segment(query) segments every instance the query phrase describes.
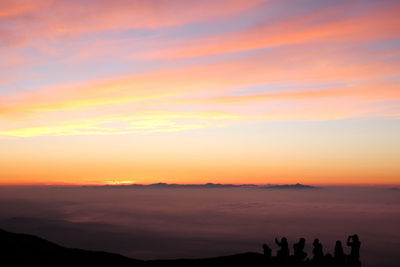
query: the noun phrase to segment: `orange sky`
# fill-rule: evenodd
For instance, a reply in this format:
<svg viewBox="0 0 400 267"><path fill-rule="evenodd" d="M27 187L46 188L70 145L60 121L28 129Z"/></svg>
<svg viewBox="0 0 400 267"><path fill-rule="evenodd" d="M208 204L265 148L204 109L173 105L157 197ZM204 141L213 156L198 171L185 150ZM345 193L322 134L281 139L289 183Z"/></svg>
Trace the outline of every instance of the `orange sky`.
<svg viewBox="0 0 400 267"><path fill-rule="evenodd" d="M399 79L400 67L399 4L395 1L347 1L317 2L309 0L292 1L234 0L209 1L171 0L128 1L124 0L87 2L59 0L21 1L0 1L0 69L0 184L96 184L125 182L144 183L162 182L181 183L287 183L338 184L400 184L400 96Z"/></svg>

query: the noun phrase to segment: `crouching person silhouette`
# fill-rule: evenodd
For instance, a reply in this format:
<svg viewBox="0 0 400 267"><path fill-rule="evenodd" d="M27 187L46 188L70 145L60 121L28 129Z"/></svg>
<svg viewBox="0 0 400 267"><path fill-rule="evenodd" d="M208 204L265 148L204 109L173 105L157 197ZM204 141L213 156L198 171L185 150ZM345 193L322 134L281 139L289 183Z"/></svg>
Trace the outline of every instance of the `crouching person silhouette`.
<svg viewBox="0 0 400 267"><path fill-rule="evenodd" d="M270 259L272 255L272 250L267 244L263 244L263 252L266 259Z"/></svg>
<svg viewBox="0 0 400 267"><path fill-rule="evenodd" d="M267 266L271 266L272 249L266 244L263 244L263 248L264 258L266 265Z"/></svg>

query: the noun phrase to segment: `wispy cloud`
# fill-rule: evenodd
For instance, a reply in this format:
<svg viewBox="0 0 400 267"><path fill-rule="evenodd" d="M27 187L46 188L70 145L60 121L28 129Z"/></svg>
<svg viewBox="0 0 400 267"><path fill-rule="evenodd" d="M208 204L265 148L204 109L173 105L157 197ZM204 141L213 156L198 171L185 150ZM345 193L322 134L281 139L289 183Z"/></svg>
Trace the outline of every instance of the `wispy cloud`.
<svg viewBox="0 0 400 267"><path fill-rule="evenodd" d="M279 46L289 45L314 44L322 45L327 43L331 45L335 44L390 39L397 39L397 33L400 26L400 22L396 18L396 14L400 13L400 5L379 6L376 10L368 11L364 13L354 15L352 14L337 16L341 13L353 5L351 3L347 5L332 9L327 9L314 13L308 14L304 17L297 17L271 23L265 23L237 32L210 37L184 41L184 47L181 43L177 43L175 48L163 49L156 51L151 51L142 55L143 57L158 58L185 58L206 56L210 56L219 54L232 53Z"/></svg>
<svg viewBox="0 0 400 267"><path fill-rule="evenodd" d="M400 5L390 1L362 5L355 2L321 4L309 11L299 13L285 1L279 2L257 0L211 1L86 1L22 1L18 5L13 1L1 1L0 23L4 25L0 33L3 75L0 75L0 134L15 136L114 134L141 132L169 132L275 120L324 120L359 117L398 118L399 111L395 104L400 100L398 81L399 65L398 33ZM278 16L271 13L277 6L282 14ZM208 29L214 25L219 29L214 31Z"/></svg>
<svg viewBox="0 0 400 267"><path fill-rule="evenodd" d="M69 37L84 34L113 30L119 31L146 28L152 29L184 25L188 23L202 22L212 20L217 20L223 17L239 13L265 2L264 0L236 0L230 1L226 0L216 1L184 1L180 0L164 1L156 0L142 1L138 0L130 1L125 0L107 1L72 1L60 0L56 1L46 0L38 1L1 1L0 19L5 26L0 33L0 39L7 44L19 44L16 40L28 42L36 42L38 38L44 38L51 40L62 37Z"/></svg>

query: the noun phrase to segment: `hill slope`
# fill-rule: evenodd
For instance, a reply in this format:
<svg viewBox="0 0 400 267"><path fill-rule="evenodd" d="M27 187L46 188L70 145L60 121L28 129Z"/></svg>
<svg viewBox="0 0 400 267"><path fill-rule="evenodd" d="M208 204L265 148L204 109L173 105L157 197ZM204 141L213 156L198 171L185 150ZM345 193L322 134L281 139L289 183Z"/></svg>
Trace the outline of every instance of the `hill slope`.
<svg viewBox="0 0 400 267"><path fill-rule="evenodd" d="M36 266L45 267L50 266L54 267L87 266L105 266L120 267L131 266L129 267L144 266L148 267L157 266L252 266L263 266L263 255L258 253L247 253L230 256L202 259L155 260L149 261L145 261L133 259L117 254L95 251L91 251L79 249L66 248L38 237L32 235L12 233L0 229L0 266Z"/></svg>
<svg viewBox="0 0 400 267"><path fill-rule="evenodd" d="M125 257L121 255L103 252L98 252L76 249L66 248L32 235L11 233L0 229L0 266L61 266L59 267L69 266L143 266L144 261L136 260Z"/></svg>

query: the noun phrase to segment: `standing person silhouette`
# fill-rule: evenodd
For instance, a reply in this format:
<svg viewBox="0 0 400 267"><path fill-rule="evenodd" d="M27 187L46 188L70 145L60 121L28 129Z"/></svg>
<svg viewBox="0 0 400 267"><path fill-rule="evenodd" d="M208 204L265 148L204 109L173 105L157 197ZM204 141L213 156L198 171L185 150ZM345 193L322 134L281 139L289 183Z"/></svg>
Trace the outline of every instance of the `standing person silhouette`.
<svg viewBox="0 0 400 267"><path fill-rule="evenodd" d="M359 258L360 255L359 255L361 243L357 234L352 235L354 236L349 236L347 240L347 246L349 246L351 247L351 251L349 257L348 255L349 263L352 265L350 266L355 266L360 265Z"/></svg>
<svg viewBox="0 0 400 267"><path fill-rule="evenodd" d="M289 257L289 251L288 242L286 237L282 237L280 243L277 238L275 238L275 242L280 248L281 249L277 251L277 255L279 259L280 258L285 259Z"/></svg>
<svg viewBox="0 0 400 267"><path fill-rule="evenodd" d="M305 259L308 253L304 252L305 242L305 238L300 238L298 242L293 245L294 251L294 256L297 261L301 261Z"/></svg>
<svg viewBox="0 0 400 267"><path fill-rule="evenodd" d="M337 240L335 245L334 252L334 259L336 263L339 266L344 266L345 256L343 248L341 241Z"/></svg>
<svg viewBox="0 0 400 267"><path fill-rule="evenodd" d="M313 248L312 252L314 256L313 259L314 261L318 262L322 261L323 257L323 247L321 243L320 243L318 238L316 238L313 243Z"/></svg>

